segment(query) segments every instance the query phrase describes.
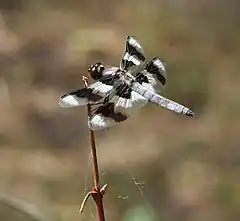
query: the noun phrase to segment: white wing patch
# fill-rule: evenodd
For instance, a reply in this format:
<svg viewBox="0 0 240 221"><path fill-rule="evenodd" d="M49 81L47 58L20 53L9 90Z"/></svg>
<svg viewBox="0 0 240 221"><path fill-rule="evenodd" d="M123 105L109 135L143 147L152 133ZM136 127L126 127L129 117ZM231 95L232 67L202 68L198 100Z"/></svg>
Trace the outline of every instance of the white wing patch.
<svg viewBox="0 0 240 221"><path fill-rule="evenodd" d="M136 47L140 53L141 51L142 55L144 53L142 48L140 44L136 39L135 37L131 36L129 36L128 39L129 44Z"/></svg>
<svg viewBox="0 0 240 221"><path fill-rule="evenodd" d="M99 81L95 83L94 83L88 87L92 89L93 89L92 92L99 95L100 96L104 97L108 95L107 94L113 89L113 86L112 85L108 85L103 83Z"/></svg>
<svg viewBox="0 0 240 221"><path fill-rule="evenodd" d="M111 127L117 124L118 123L111 118L108 118L103 116L99 114L96 115L93 115L89 121L88 122L88 126L91 130L96 131L105 129L109 127Z"/></svg>
<svg viewBox="0 0 240 221"><path fill-rule="evenodd" d="M132 62L134 65L139 66L141 63L142 62L138 60L134 55L130 55L130 54L126 52L123 58L123 60L126 60L128 62Z"/></svg>

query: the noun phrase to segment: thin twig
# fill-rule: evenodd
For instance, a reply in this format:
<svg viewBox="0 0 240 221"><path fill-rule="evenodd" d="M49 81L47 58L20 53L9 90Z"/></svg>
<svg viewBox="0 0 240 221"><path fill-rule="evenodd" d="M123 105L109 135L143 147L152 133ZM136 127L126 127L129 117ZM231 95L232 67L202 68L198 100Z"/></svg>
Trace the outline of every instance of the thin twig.
<svg viewBox="0 0 240 221"><path fill-rule="evenodd" d="M86 203L90 195L91 197L92 193L93 192L88 192L83 201L80 207L79 212L81 212L82 213Z"/></svg>
<svg viewBox="0 0 240 221"><path fill-rule="evenodd" d="M98 220L99 221L105 221L104 211L103 204L103 196L106 191L107 185L106 183L100 190L99 170L98 169L97 155L95 143L94 130L93 132L90 128L89 130L89 138L91 155L92 159L93 169L93 174L94 186L91 191L87 194L83 201L79 211L82 212L86 202L90 195L92 196L95 202L97 208ZM89 104L87 105L87 109L88 117L92 116L91 115L91 105ZM84 76L82 80L86 88L87 86L88 88L88 79L85 77Z"/></svg>

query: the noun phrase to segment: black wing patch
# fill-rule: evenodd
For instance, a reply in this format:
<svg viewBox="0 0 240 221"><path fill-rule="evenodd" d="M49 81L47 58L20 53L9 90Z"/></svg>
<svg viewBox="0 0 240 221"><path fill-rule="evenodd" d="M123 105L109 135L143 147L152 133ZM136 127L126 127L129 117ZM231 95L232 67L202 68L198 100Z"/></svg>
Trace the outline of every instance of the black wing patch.
<svg viewBox="0 0 240 221"><path fill-rule="evenodd" d="M68 96L72 96L74 99L78 100L79 103L81 99L85 100L89 100L90 101L95 102L101 99L102 97L97 94L93 93L93 89L91 88L84 88L76 90L75 90L69 93L62 95L61 98L62 100L67 99Z"/></svg>
<svg viewBox="0 0 240 221"><path fill-rule="evenodd" d="M131 98L131 94L132 90L131 87L129 87L126 83L122 83L122 84L118 86L118 90L116 91L116 95L120 97L125 99L129 99Z"/></svg>
<svg viewBox="0 0 240 221"><path fill-rule="evenodd" d="M109 103L106 103L98 108L94 113L94 115L100 114L101 115L104 117L113 119L116 122L121 122L127 119L127 116L126 116L120 112L117 112L117 114L114 110L114 106L115 104L111 102L107 102Z"/></svg>

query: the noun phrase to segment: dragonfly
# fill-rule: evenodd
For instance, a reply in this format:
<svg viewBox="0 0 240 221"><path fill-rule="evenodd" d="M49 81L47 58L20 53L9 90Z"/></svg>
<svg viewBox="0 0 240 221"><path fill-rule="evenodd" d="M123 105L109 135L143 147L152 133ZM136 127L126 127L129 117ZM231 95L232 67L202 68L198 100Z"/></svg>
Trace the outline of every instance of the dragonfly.
<svg viewBox="0 0 240 221"><path fill-rule="evenodd" d="M64 94L60 98L59 105L63 107L73 107L82 106L90 104L92 106L96 105L91 114L88 120L88 125L90 129L94 131L101 130L114 126L126 120L144 106L148 103L152 103L169 110L186 116L195 116L194 112L185 106L167 98L161 95L160 94L166 86L167 79L166 66L166 62L157 56L146 62L146 60L142 46L134 36L127 36L125 44L125 50L119 67L111 66L105 66L100 62L94 64L89 67L88 72L91 77L95 82L86 87L74 90Z"/></svg>

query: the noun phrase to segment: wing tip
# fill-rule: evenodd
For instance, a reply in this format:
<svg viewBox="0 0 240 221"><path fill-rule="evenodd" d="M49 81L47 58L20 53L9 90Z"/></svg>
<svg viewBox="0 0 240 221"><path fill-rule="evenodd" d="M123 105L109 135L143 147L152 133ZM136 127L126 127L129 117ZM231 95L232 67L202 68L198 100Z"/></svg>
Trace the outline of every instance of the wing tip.
<svg viewBox="0 0 240 221"><path fill-rule="evenodd" d="M153 61L159 60L164 66L166 69L167 64L166 60L158 56L156 56L152 58L152 62Z"/></svg>
<svg viewBox="0 0 240 221"><path fill-rule="evenodd" d="M58 104L60 104L58 105L64 108L65 107L66 107L62 101L61 97Z"/></svg>
<svg viewBox="0 0 240 221"><path fill-rule="evenodd" d="M67 105L66 101L63 99L65 98L69 95L67 94L62 94L64 95L60 96L59 103L60 106L64 108L67 107L69 107L69 105Z"/></svg>
<svg viewBox="0 0 240 221"><path fill-rule="evenodd" d="M59 100L59 105L62 107L67 108L72 107L83 106L87 104L88 102L88 100L83 98L79 99L78 99L73 95L69 94L65 94L61 96Z"/></svg>
<svg viewBox="0 0 240 221"><path fill-rule="evenodd" d="M192 112L194 111L188 110L186 114L188 116L190 116L195 117L196 115L196 113Z"/></svg>
<svg viewBox="0 0 240 221"><path fill-rule="evenodd" d="M129 40L130 38L134 38L136 37L132 35L128 35L126 39Z"/></svg>
<svg viewBox="0 0 240 221"><path fill-rule="evenodd" d="M91 117L88 121L88 128L93 131L98 131L106 129L108 127L106 125L102 125L98 122L93 121Z"/></svg>

